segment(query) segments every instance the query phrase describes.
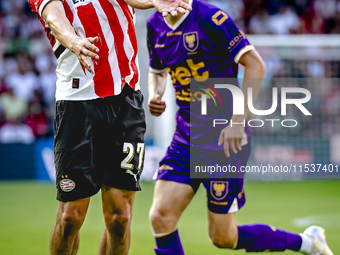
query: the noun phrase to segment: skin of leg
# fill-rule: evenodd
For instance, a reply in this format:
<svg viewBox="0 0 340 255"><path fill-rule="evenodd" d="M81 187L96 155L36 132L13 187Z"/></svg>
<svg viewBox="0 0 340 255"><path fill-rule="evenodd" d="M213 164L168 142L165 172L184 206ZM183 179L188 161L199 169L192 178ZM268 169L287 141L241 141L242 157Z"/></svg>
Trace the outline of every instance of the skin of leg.
<svg viewBox="0 0 340 255"><path fill-rule="evenodd" d="M177 227L177 223L182 213L193 198L195 194L191 186L186 184L163 180L157 180L155 187L153 204L150 213L149 217L152 225L153 230L155 234L168 233L175 231Z"/></svg>
<svg viewBox="0 0 340 255"><path fill-rule="evenodd" d="M52 232L50 243L50 254L53 255L73 255L77 253L79 245L79 231L84 221L86 215L90 200L90 198L86 198L75 201L69 202L59 202L57 213L57 217L56 222L54 228Z"/></svg>
<svg viewBox="0 0 340 255"><path fill-rule="evenodd" d="M232 213L223 214L219 214L208 211L208 229L210 238L215 246L219 248L227 248L232 249L237 245L238 237L238 227L236 221L236 212Z"/></svg>
<svg viewBox="0 0 340 255"><path fill-rule="evenodd" d="M99 249L99 255L124 255L128 254L129 249L130 245L130 227L132 216L132 211L133 203L135 195L135 191L129 191L118 189L103 185L102 188L102 200L103 212L105 223L105 228L102 235L100 242Z"/></svg>

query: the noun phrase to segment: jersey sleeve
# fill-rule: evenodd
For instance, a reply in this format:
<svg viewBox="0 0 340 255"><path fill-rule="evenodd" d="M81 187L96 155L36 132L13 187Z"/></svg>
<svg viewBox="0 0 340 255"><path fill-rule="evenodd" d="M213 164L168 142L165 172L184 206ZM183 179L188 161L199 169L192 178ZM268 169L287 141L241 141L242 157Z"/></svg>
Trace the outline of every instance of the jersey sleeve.
<svg viewBox="0 0 340 255"><path fill-rule="evenodd" d="M223 47L228 51L230 56L234 61L236 63L238 63L242 55L247 52L251 50L255 49L253 45L251 45L243 31L239 29L232 19L224 12L218 9L214 9L209 11L208 16L209 21L206 23L208 31L211 35L212 40L214 44L219 45Z"/></svg>
<svg viewBox="0 0 340 255"><path fill-rule="evenodd" d="M165 70L165 66L163 66L157 53L155 49L155 41L154 34L155 36L154 30L148 19L147 28L147 42L149 53L149 57L150 61L149 62L150 67L150 71L154 73L160 73L164 71Z"/></svg>
<svg viewBox="0 0 340 255"><path fill-rule="evenodd" d="M39 15L42 19L42 13L47 4L53 0L27 0L32 11ZM63 2L65 1L63 0L59 0Z"/></svg>

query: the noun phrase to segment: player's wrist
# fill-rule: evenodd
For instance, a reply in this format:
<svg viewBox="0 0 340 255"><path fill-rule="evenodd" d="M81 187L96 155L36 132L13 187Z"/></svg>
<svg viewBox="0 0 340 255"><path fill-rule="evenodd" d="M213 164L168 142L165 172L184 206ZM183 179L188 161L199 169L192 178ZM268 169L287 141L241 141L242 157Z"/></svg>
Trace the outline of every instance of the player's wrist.
<svg viewBox="0 0 340 255"><path fill-rule="evenodd" d="M151 3L149 3L153 6L152 7L157 9L156 6L158 5L155 4L155 0L150 0Z"/></svg>
<svg viewBox="0 0 340 255"><path fill-rule="evenodd" d="M72 35L68 41L69 43L68 47L66 46L70 51L76 54L80 51L79 42L83 39L76 35Z"/></svg>
<svg viewBox="0 0 340 255"><path fill-rule="evenodd" d="M154 1L155 0L148 0L148 8L156 8Z"/></svg>
<svg viewBox="0 0 340 255"><path fill-rule="evenodd" d="M147 101L150 101L154 99L160 98L161 100L162 96L160 94L155 91L156 92L152 92L150 93L149 91L149 100Z"/></svg>
<svg viewBox="0 0 340 255"><path fill-rule="evenodd" d="M153 94L149 93L148 103L149 102L153 101L151 100L155 98L155 94Z"/></svg>
<svg viewBox="0 0 340 255"><path fill-rule="evenodd" d="M230 119L234 122L242 122L246 120L246 115L235 115Z"/></svg>

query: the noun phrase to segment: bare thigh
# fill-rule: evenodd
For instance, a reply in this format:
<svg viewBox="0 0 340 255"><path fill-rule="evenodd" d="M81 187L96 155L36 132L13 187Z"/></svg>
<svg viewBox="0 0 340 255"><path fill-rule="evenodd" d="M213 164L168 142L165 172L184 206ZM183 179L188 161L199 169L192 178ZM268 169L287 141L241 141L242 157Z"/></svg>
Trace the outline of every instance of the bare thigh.
<svg viewBox="0 0 340 255"><path fill-rule="evenodd" d="M223 214L219 214L208 211L208 221L209 235L214 245L220 248L233 248L237 244L238 234L238 229L236 221L236 212L232 213Z"/></svg>
<svg viewBox="0 0 340 255"><path fill-rule="evenodd" d="M135 195L135 191L129 191L108 187L110 186L102 185L102 202L103 212L105 221L109 226L110 221L117 219L127 220L130 221L132 217L132 208L134 200Z"/></svg>
<svg viewBox="0 0 340 255"><path fill-rule="evenodd" d="M165 233L172 232L176 230L177 223L181 215L192 199L195 194L191 186L186 184L163 180L157 180L154 193L154 198L153 203L150 214L150 219L153 227L154 233Z"/></svg>

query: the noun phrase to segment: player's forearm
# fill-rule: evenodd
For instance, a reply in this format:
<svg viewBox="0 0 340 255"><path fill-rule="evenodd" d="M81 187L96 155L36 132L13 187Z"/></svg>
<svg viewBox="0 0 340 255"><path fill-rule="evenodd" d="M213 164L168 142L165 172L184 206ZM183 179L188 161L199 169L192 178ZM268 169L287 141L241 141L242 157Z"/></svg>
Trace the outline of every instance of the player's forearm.
<svg viewBox="0 0 340 255"><path fill-rule="evenodd" d="M132 7L138 9L147 9L152 8L154 7L153 0L123 0L127 3Z"/></svg>
<svg viewBox="0 0 340 255"><path fill-rule="evenodd" d="M62 1L52 1L48 3L43 11L42 15L47 24L50 28L54 36L60 43L73 52L73 49L75 41L81 39L75 32L74 29L67 18L65 12Z"/></svg>
<svg viewBox="0 0 340 255"><path fill-rule="evenodd" d="M150 99L158 95L162 97L164 93L166 88L167 78L167 73L165 70L164 72L157 74L158 73L149 72L148 89Z"/></svg>
<svg viewBox="0 0 340 255"><path fill-rule="evenodd" d="M242 121L247 118L249 113L248 102L248 88L252 87L252 102L254 102L257 96L261 86L263 77L264 77L266 68L262 59L256 51L254 50L244 54L247 55L240 59L240 62L245 68L243 85L242 87L243 95L245 95L244 110L244 115L234 115L233 118L234 121Z"/></svg>

